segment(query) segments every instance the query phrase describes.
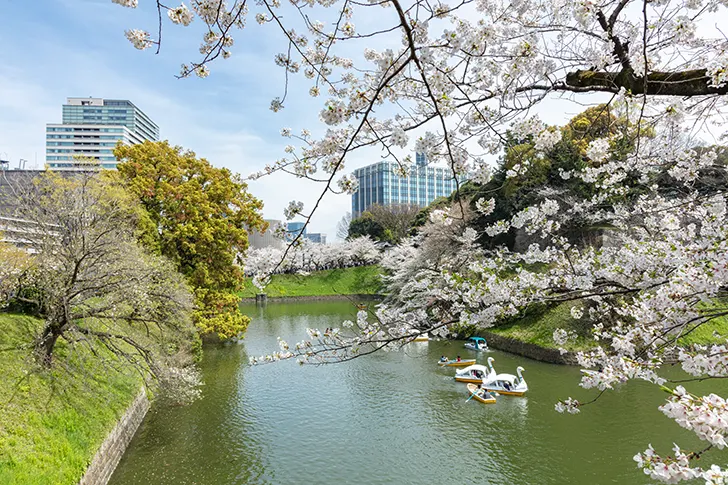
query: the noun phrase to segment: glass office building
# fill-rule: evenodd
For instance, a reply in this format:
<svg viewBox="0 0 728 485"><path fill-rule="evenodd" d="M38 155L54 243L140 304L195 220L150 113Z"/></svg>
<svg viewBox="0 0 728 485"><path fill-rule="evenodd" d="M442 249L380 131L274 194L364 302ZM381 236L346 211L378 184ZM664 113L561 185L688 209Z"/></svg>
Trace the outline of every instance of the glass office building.
<svg viewBox="0 0 728 485"><path fill-rule="evenodd" d="M309 233L304 235L305 238L314 243L326 244L326 234L320 233Z"/></svg>
<svg viewBox="0 0 728 485"><path fill-rule="evenodd" d="M98 98L68 98L62 109L62 124L48 124L46 128L46 162L49 168L55 170L71 170L86 169L99 166L103 168L112 169L116 167L117 161L112 152L118 142L133 144L159 140L159 127L143 112L128 100L110 100Z"/></svg>
<svg viewBox="0 0 728 485"><path fill-rule="evenodd" d="M304 228L305 222L287 222L287 229L286 238L289 242L296 238L300 234L302 233L302 236L305 237L308 231Z"/></svg>
<svg viewBox="0 0 728 485"><path fill-rule="evenodd" d="M438 197L450 195L457 187L451 168L428 166L424 154L416 153L416 163L410 167L409 177L402 177L396 174L396 169L400 166L395 162L383 161L355 170L354 174L359 183L358 189L352 196L352 218L358 217L373 204L387 205L404 204L413 204L423 208ZM465 177L459 177L459 183L465 182Z"/></svg>

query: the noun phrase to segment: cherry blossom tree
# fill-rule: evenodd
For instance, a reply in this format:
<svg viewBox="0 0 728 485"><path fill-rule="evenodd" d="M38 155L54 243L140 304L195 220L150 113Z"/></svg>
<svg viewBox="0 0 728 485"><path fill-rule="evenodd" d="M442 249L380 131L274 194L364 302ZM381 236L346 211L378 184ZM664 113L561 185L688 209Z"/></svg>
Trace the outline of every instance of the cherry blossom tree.
<svg viewBox="0 0 728 485"><path fill-rule="evenodd" d="M269 281L269 277L274 274L287 273L296 273L303 274L316 271L375 264L379 262L382 256L374 241L367 237L362 237L331 245L315 243L304 239L291 250L268 247L249 250L244 261L245 273L249 276L253 276L253 284L263 292Z"/></svg>
<svg viewBox="0 0 728 485"><path fill-rule="evenodd" d="M445 163L453 172L484 184L490 177L488 158L517 141L528 140L544 157L559 140L560 132L545 125L535 113L565 108L571 103L598 103L634 129L627 149L610 133L590 140L582 156L591 163L562 175L592 185L589 197L566 205L548 196L482 229L491 237L516 227L538 241L518 254L499 247L484 251L475 242L478 236L465 222L467 200L431 213L428 232L447 235L452 244L432 268L424 246L408 242L393 254L410 272L396 276L402 296L412 296L410 306L381 305L373 316L361 310L355 319L328 333L310 328L308 339L291 346L280 340L281 351L261 359L265 361L293 358L312 363L342 361L380 350L396 349L424 331L445 335L453 324L464 323L486 327L539 301L582 301L575 311L591 318L599 348L578 355L585 372L580 385L600 394L634 378L649 381L670 393L661 411L708 443L705 449L659 453L650 447L634 458L649 477L669 483L701 477L708 485L726 482L728 470L695 462L711 448L724 448L728 426L728 405L720 395L697 396L659 376L665 357L676 352L684 370L697 378L728 378L726 343L681 350L677 339L728 313L719 305L728 283L726 200L724 191L698 191L694 185L704 171L725 171L714 150L695 150L696 139L712 142L722 137L728 89L728 41L717 25L728 7L723 0L606 0L597 2L566 0L460 0L450 4L420 0L370 0L294 0L284 5L277 0L262 0L253 5L243 0L192 0L189 6L167 7L158 0L148 0L157 7L160 28L155 34L132 29L125 33L136 48L161 48L164 14L174 23L202 27L200 56L183 65L179 77L209 75L211 62L231 55L233 40L249 16L280 33L288 48L274 58L286 82L283 95L271 101L272 111L284 110L292 76L303 74L314 98L326 93L318 116L327 127L320 137L283 128L282 135L291 141L284 156L252 178L279 171L321 182L321 194L311 209L292 201L286 216L304 215L307 224L328 193L355 191L358 181L345 173L345 159L354 152L374 147L399 164L403 176L411 165L407 150L425 153L431 163ZM561 225L573 219L599 221L610 226L609 240L600 246L576 247L558 233ZM638 179L647 190L627 203L620 200L627 179ZM667 196L650 182L656 174L668 174L679 189ZM506 175L511 180L529 174L532 157L512 163ZM484 197L471 202L482 215L492 212L499 201ZM556 404L556 410L577 413L585 405L569 397ZM297 239L286 250L280 261L296 250ZM112 0L130 8L138 0ZM560 342L569 337L566 331L554 334Z"/></svg>

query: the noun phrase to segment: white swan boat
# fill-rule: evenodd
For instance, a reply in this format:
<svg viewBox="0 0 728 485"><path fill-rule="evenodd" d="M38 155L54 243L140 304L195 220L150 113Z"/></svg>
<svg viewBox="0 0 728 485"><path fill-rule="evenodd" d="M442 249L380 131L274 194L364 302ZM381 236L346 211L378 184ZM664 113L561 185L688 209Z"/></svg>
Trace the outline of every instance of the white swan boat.
<svg viewBox="0 0 728 485"><path fill-rule="evenodd" d="M485 378L489 376L489 371L486 366L479 364L475 364L461 369L457 370L454 379L459 382L481 384Z"/></svg>
<svg viewBox="0 0 728 485"><path fill-rule="evenodd" d="M526 369L519 366L516 371L518 376L510 374L497 374L492 366L492 357L488 361L490 368L489 376L483 379L483 387L489 391L495 391L502 395L519 396L523 396L528 390L528 386L521 373Z"/></svg>
<svg viewBox="0 0 728 485"><path fill-rule="evenodd" d="M481 337L470 337L464 345L464 347L471 350L482 351L487 351L488 349L487 343L485 339Z"/></svg>

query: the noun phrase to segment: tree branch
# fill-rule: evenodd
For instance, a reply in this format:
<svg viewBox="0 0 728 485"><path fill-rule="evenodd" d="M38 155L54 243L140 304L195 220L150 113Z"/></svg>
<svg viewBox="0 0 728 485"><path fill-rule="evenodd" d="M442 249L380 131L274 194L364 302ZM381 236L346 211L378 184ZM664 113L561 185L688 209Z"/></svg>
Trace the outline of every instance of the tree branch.
<svg viewBox="0 0 728 485"><path fill-rule="evenodd" d="M699 96L728 94L728 84L718 87L709 85L711 79L705 69L669 72L652 72L648 74L646 80L641 76L635 76L634 71L630 67L617 72L612 72L588 70L577 70L566 75L566 86L573 88L612 92L624 88L632 94L644 94L662 96Z"/></svg>

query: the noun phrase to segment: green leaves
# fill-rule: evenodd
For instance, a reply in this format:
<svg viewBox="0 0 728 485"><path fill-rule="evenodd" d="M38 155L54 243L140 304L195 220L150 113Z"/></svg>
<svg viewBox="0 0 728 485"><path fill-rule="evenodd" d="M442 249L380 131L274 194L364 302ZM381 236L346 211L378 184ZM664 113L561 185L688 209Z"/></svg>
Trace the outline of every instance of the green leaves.
<svg viewBox="0 0 728 485"><path fill-rule="evenodd" d="M249 320L238 313L236 292L242 288L243 279L242 268L236 264L236 256L248 248L248 231L262 229L265 224L260 213L263 203L249 194L245 183L227 169L213 167L205 158L197 158L193 152L171 146L166 142L146 142L135 146L118 146L114 153L121 162L118 166L118 176L139 199L146 212L139 225L139 240L146 246L172 260L194 289L196 298L195 322L201 333L216 333L222 338L229 338L243 332Z"/></svg>

